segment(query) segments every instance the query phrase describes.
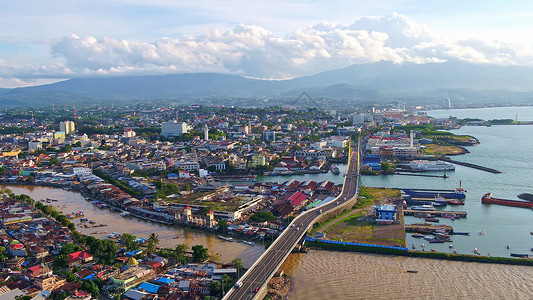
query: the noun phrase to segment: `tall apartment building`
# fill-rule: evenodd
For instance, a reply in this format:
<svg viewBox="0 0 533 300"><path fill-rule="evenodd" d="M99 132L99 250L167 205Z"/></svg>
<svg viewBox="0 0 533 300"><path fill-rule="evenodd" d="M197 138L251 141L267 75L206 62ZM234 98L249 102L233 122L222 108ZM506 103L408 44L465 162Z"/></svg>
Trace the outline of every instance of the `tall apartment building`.
<svg viewBox="0 0 533 300"><path fill-rule="evenodd" d="M63 132L67 135L75 132L75 123L72 121L64 121L59 123L59 131Z"/></svg>

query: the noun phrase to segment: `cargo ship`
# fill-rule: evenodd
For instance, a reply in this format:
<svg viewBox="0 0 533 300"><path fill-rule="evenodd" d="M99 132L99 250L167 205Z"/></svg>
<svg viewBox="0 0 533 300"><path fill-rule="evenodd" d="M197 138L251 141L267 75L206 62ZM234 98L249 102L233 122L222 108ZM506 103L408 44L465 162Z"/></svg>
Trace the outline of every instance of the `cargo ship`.
<svg viewBox="0 0 533 300"><path fill-rule="evenodd" d="M533 208L533 201L521 200L501 199L492 197L492 193L486 193L481 199L483 204L496 204L508 206L519 207L529 208Z"/></svg>

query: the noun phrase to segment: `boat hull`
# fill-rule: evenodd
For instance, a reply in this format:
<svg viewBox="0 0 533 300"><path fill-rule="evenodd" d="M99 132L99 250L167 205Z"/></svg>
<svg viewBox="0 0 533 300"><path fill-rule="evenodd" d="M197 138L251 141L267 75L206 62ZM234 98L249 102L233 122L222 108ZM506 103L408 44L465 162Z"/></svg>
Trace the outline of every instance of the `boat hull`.
<svg viewBox="0 0 533 300"><path fill-rule="evenodd" d="M518 200L504 199L494 198L490 195L487 194L481 198L483 204L496 204L500 205L518 207L529 208L533 208L533 202L528 201Z"/></svg>

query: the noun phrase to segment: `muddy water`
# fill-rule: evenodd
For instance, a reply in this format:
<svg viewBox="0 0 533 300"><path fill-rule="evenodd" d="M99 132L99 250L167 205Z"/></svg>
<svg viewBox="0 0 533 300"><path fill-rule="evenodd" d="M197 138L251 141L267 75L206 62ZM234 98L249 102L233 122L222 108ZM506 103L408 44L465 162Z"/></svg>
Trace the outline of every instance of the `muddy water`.
<svg viewBox="0 0 533 300"><path fill-rule="evenodd" d="M294 277L294 286L288 299L449 299L533 299L533 267L446 261L440 260L425 259L342 252L332 252L317 250L312 250L306 254L291 254L281 267L290 276ZM407 273L406 270L418 270L418 273Z"/></svg>
<svg viewBox="0 0 533 300"><path fill-rule="evenodd" d="M54 206L65 214L80 211L84 213L85 217L97 223L93 225L105 224L105 227L86 228L77 226L77 230L84 234L90 234L99 238L106 238L110 232L129 233L142 238L146 238L152 233L156 233L160 240L159 247L174 247L178 244L186 244L190 247L194 245L202 245L209 249L211 253L219 254L223 263L227 263L238 257L242 258L245 267L249 267L265 251L262 242L252 246L241 243L224 241L218 238L216 234L177 226L169 226L137 219L121 217L119 213L108 209L99 209L86 200L80 193L56 188L35 186L1 186L1 188L9 188L16 194L27 194L37 201L45 198L57 199L57 202L45 203ZM74 219L74 223L78 224L80 219Z"/></svg>

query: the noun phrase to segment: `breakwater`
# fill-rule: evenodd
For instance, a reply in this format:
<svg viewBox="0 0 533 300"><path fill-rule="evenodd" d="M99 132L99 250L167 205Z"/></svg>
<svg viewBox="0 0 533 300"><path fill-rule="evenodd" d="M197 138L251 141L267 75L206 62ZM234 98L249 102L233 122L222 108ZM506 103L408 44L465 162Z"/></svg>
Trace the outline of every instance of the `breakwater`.
<svg viewBox="0 0 533 300"><path fill-rule="evenodd" d="M489 172L494 174L498 174L502 173L501 171L494 169L478 165L470 163L459 161L453 160L449 158L441 158L440 160L447 162L456 164L484 171Z"/></svg>

